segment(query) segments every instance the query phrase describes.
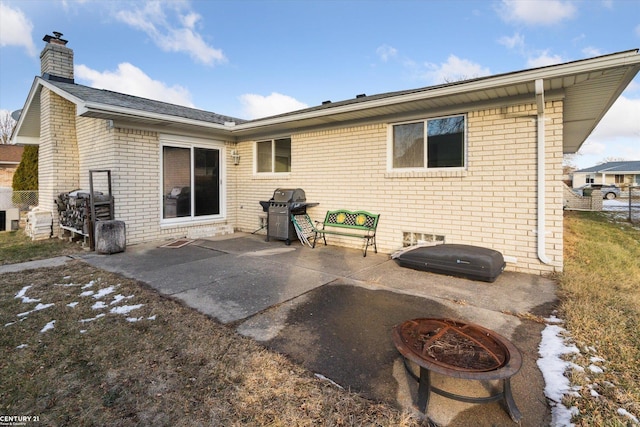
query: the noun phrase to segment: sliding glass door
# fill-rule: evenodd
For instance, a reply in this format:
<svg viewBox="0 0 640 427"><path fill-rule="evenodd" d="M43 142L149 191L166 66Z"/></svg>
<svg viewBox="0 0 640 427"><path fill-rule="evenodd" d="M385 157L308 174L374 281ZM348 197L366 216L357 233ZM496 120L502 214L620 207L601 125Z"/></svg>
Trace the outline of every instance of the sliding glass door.
<svg viewBox="0 0 640 427"><path fill-rule="evenodd" d="M221 170L222 150L218 148L207 148L195 146L175 146L166 144L162 146L162 189L163 193L162 210L162 220L184 220L202 219L208 216L219 216L222 212L222 181Z"/></svg>

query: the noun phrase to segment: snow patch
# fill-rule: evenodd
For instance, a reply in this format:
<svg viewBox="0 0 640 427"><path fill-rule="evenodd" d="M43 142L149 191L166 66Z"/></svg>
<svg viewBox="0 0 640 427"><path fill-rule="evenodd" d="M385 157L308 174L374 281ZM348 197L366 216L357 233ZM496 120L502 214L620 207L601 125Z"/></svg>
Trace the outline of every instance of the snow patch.
<svg viewBox="0 0 640 427"><path fill-rule="evenodd" d="M95 283L92 279L90 282L82 286L81 289L84 289L82 290L92 287Z"/></svg>
<svg viewBox="0 0 640 427"><path fill-rule="evenodd" d="M341 389L343 389L343 387L332 380L321 374L317 373L313 374L318 378L324 381L326 381L335 386Z"/></svg>
<svg viewBox="0 0 640 427"><path fill-rule="evenodd" d="M41 329L41 331L39 332L43 333L49 330L54 329L54 325L56 321L57 320L53 320L49 322Z"/></svg>
<svg viewBox="0 0 640 427"><path fill-rule="evenodd" d="M623 408L618 408L617 412L619 415L628 417L634 424L640 424L640 422L637 417L630 413L626 410Z"/></svg>
<svg viewBox="0 0 640 427"><path fill-rule="evenodd" d="M100 313L102 314L98 314L96 317L92 318L84 319L79 320L80 323L85 323L93 321L105 316L105 314L104 313Z"/></svg>
<svg viewBox="0 0 640 427"><path fill-rule="evenodd" d="M127 314L133 310L134 310L138 309L144 305L142 304L138 304L136 305L131 305L127 306L115 307L110 310L110 313L117 314Z"/></svg>
<svg viewBox="0 0 640 427"><path fill-rule="evenodd" d="M102 309L107 307L107 306L104 302L100 301L99 301L94 304L93 304L91 308L94 310L97 310Z"/></svg>
<svg viewBox="0 0 640 427"><path fill-rule="evenodd" d="M568 354L579 353L578 347L565 343L566 330L555 324L548 324L542 332L542 338L539 347L539 351L540 359L537 360L537 364L541 371L545 382L544 394L549 400L552 411L552 425L557 426L573 426L570 419L579 412L576 407L568 408L561 402L564 395L572 392L568 378L563 375L566 371L575 365L565 361L561 357Z"/></svg>
<svg viewBox="0 0 640 427"><path fill-rule="evenodd" d="M50 307L55 305L54 303L46 304L39 303L35 308L31 310L26 312L20 313L16 316L21 317L22 317L26 316L31 313L37 311L43 310Z"/></svg>
<svg viewBox="0 0 640 427"><path fill-rule="evenodd" d="M16 300L17 299L21 299L23 303L29 303L38 302L41 300L39 299L33 299L29 297L26 296L26 291L33 286L29 285L24 287L15 295Z"/></svg>
<svg viewBox="0 0 640 427"><path fill-rule="evenodd" d="M101 289L96 293L92 296L94 297L92 298L99 299L103 297L114 292L115 291L115 287L113 286L109 286L109 287Z"/></svg>
<svg viewBox="0 0 640 427"><path fill-rule="evenodd" d="M595 374L603 373L604 371L604 369L596 365L591 364L588 368L592 373L597 373Z"/></svg>
<svg viewBox="0 0 640 427"><path fill-rule="evenodd" d="M113 296L113 301L109 304L112 305L117 304L123 300L128 299L130 299L134 297L134 295L124 296L120 294Z"/></svg>

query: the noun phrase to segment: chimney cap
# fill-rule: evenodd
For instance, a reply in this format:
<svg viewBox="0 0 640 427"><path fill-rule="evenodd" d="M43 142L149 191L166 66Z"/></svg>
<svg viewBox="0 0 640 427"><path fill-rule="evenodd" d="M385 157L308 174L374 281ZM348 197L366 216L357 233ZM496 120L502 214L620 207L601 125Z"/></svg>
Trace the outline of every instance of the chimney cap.
<svg viewBox="0 0 640 427"><path fill-rule="evenodd" d="M63 33L57 32L58 31L53 31L54 36L49 35L45 35L42 40L48 43L52 43L61 45L65 46L68 42L68 40L66 40L62 39Z"/></svg>

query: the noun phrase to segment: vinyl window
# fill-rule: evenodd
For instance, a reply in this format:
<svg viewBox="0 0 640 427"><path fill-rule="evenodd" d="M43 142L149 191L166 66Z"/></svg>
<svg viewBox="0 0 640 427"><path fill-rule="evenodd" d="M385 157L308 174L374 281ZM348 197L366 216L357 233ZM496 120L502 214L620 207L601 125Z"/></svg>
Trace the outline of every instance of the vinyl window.
<svg viewBox="0 0 640 427"><path fill-rule="evenodd" d="M256 142L256 173L287 173L291 171L291 138L276 139L260 141Z"/></svg>
<svg viewBox="0 0 640 427"><path fill-rule="evenodd" d="M447 168L461 168L466 166L466 115L456 115L447 117L429 119L391 125L392 169L424 169Z"/></svg>

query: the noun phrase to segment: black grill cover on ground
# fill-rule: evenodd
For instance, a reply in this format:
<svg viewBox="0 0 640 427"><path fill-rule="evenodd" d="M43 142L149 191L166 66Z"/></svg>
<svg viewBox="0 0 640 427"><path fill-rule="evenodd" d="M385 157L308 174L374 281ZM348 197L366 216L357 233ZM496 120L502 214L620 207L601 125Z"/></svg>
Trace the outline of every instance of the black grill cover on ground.
<svg viewBox="0 0 640 427"><path fill-rule="evenodd" d="M503 255L499 252L491 249L468 245L456 244L443 244L433 246L419 247L405 252L394 258L400 266L426 271L462 277L490 282L494 282L504 269L505 265Z"/></svg>

